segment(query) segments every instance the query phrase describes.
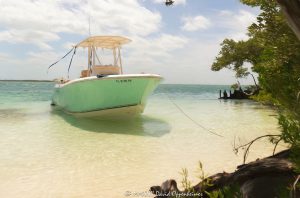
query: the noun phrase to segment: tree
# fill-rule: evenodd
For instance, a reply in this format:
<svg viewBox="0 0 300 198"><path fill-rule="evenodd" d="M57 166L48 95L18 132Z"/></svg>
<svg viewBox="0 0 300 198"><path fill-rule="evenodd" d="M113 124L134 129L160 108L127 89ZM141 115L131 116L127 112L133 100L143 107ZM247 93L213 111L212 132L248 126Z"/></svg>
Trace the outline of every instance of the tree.
<svg viewBox="0 0 300 198"><path fill-rule="evenodd" d="M276 145L280 140L284 140L290 146L292 153L292 159L296 167L296 171L300 172L300 40L300 0L239 0L245 4L254 7L260 7L261 12L257 18L257 21L248 28L249 39L245 41L237 41L230 39L226 39L222 42L220 51L211 67L212 70L217 71L226 68L235 71L237 77L243 77L249 74L246 67L247 63L252 65L251 69L255 72L259 74L259 82L260 86L263 90L260 95L271 100L276 103L279 111L279 122L282 132L279 137L271 140ZM299 175L295 183L300 179Z"/></svg>
<svg viewBox="0 0 300 198"><path fill-rule="evenodd" d="M282 129L281 139L290 144L293 149L300 149L300 42L296 36L300 35L300 0L239 0L245 4L254 7L260 7L261 12L257 18L257 22L248 27L249 40L245 41L235 41L231 39L226 39L222 42L220 52L211 68L214 72L226 68L231 69L236 72L236 77L243 77L249 74L247 70L246 63L250 63L253 71L259 73L259 85L265 90L261 93L269 98L279 106L279 123Z"/></svg>
<svg viewBox="0 0 300 198"><path fill-rule="evenodd" d="M269 95L280 106L280 114L279 123L282 128L282 139L286 142L290 144L292 148L300 148L300 105L299 101L300 79L300 42L297 38L292 30L288 26L281 8L274 0L241 0L241 2L251 6L259 6L262 11L257 18L257 21L248 28L249 39L246 41L237 41L225 39L221 45L221 50L212 66L212 70L218 71L224 68L228 68L235 71L238 78L248 74L244 63L250 63L252 66L252 70L259 74L259 82L264 91L263 93Z"/></svg>

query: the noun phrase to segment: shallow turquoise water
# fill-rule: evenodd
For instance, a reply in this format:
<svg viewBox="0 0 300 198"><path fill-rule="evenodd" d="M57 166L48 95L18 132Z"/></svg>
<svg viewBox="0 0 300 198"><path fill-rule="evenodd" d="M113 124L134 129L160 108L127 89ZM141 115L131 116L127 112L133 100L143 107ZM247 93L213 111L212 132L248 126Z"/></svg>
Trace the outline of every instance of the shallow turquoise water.
<svg viewBox="0 0 300 198"><path fill-rule="evenodd" d="M47 82L0 82L0 197L124 197L125 191L138 192L147 191L150 186L159 184L166 179L173 178L180 180L179 172L184 166L190 170L191 180L196 183L196 175L194 171L200 159L203 163L207 174L222 171L231 171L242 162L242 154L236 156L232 150L234 144L244 143L259 135L279 132L275 111L251 101L218 101L218 90L228 88L228 86L196 85L160 85L150 98L144 113L140 118L129 120L105 120L79 119L51 109L50 100L54 84ZM254 145L249 160L269 155L273 146L261 141ZM209 130L224 136L220 137L209 132ZM190 120L186 115L193 119L197 124Z"/></svg>

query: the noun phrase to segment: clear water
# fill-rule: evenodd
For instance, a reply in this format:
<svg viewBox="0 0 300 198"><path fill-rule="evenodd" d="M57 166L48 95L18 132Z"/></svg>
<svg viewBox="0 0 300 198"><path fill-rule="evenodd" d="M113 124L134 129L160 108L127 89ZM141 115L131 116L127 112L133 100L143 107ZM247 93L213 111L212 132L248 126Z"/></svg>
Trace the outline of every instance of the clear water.
<svg viewBox="0 0 300 198"><path fill-rule="evenodd" d="M150 98L144 114L139 118L131 120L105 121L86 119L79 119L51 109L50 102L53 87L53 83L45 82L0 82L0 197L20 197L24 198L49 197L125 197L124 193L128 191L137 193L147 191L150 186L159 184L167 179L173 178L180 181L181 177L179 171L183 168L189 168L192 183L197 183L195 170L199 160L203 163L207 175L223 171L233 171L242 161L242 153L236 156L233 152L233 144L244 143L259 135L279 132L276 118L276 114L273 110L251 101L217 101L219 90L229 86L195 85L160 85ZM251 160L271 154L273 147L265 141L255 143L248 160ZM200 125L198 126L183 114L182 110ZM208 129L223 136L219 137L204 129Z"/></svg>

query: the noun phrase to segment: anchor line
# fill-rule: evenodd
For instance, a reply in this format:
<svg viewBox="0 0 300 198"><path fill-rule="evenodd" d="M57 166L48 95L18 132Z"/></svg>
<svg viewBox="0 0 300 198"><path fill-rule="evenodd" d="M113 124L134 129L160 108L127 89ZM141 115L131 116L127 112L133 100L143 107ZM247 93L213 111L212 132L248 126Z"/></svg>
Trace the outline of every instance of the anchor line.
<svg viewBox="0 0 300 198"><path fill-rule="evenodd" d="M48 67L47 72L48 74L49 69L53 66L59 62L72 52L76 47L73 47L72 49L61 58L52 64Z"/></svg>
<svg viewBox="0 0 300 198"><path fill-rule="evenodd" d="M68 80L69 78L69 73L72 62L73 58L76 53L76 45L74 48L74 51L71 58L68 68Z"/></svg>
<svg viewBox="0 0 300 198"><path fill-rule="evenodd" d="M171 102L181 113L195 124L204 130L212 134L220 137L225 137L205 127L195 120L184 111L180 106L176 104L174 100L165 92L165 96L166 94L168 98Z"/></svg>

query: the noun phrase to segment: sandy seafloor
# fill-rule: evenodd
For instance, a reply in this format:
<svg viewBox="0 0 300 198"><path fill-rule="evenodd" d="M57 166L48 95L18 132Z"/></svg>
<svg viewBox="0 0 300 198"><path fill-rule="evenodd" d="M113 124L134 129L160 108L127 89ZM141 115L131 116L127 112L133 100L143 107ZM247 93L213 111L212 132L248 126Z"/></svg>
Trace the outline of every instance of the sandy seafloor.
<svg viewBox="0 0 300 198"><path fill-rule="evenodd" d="M242 164L242 153L235 155L233 151L233 144L242 144L260 135L279 133L275 111L252 101L218 101L218 90L229 86L197 85L161 85L149 99L145 112L140 118L131 120L109 120L103 121L87 119L79 119L51 109L50 102L53 84L48 82L0 82L0 197L18 197L22 198L61 197L125 197L124 193L128 191L132 193L141 193L148 190L150 186L157 185L166 180L172 178L180 181L181 177L179 173L182 168L188 168L191 180L195 185L198 180L196 170L198 161L203 162L205 173L210 174L225 171L233 171L237 165ZM248 161L272 154L273 146L266 140L254 143ZM172 101L201 126L223 136L219 137L198 126L189 119L174 105ZM283 148L282 144L279 149Z"/></svg>

